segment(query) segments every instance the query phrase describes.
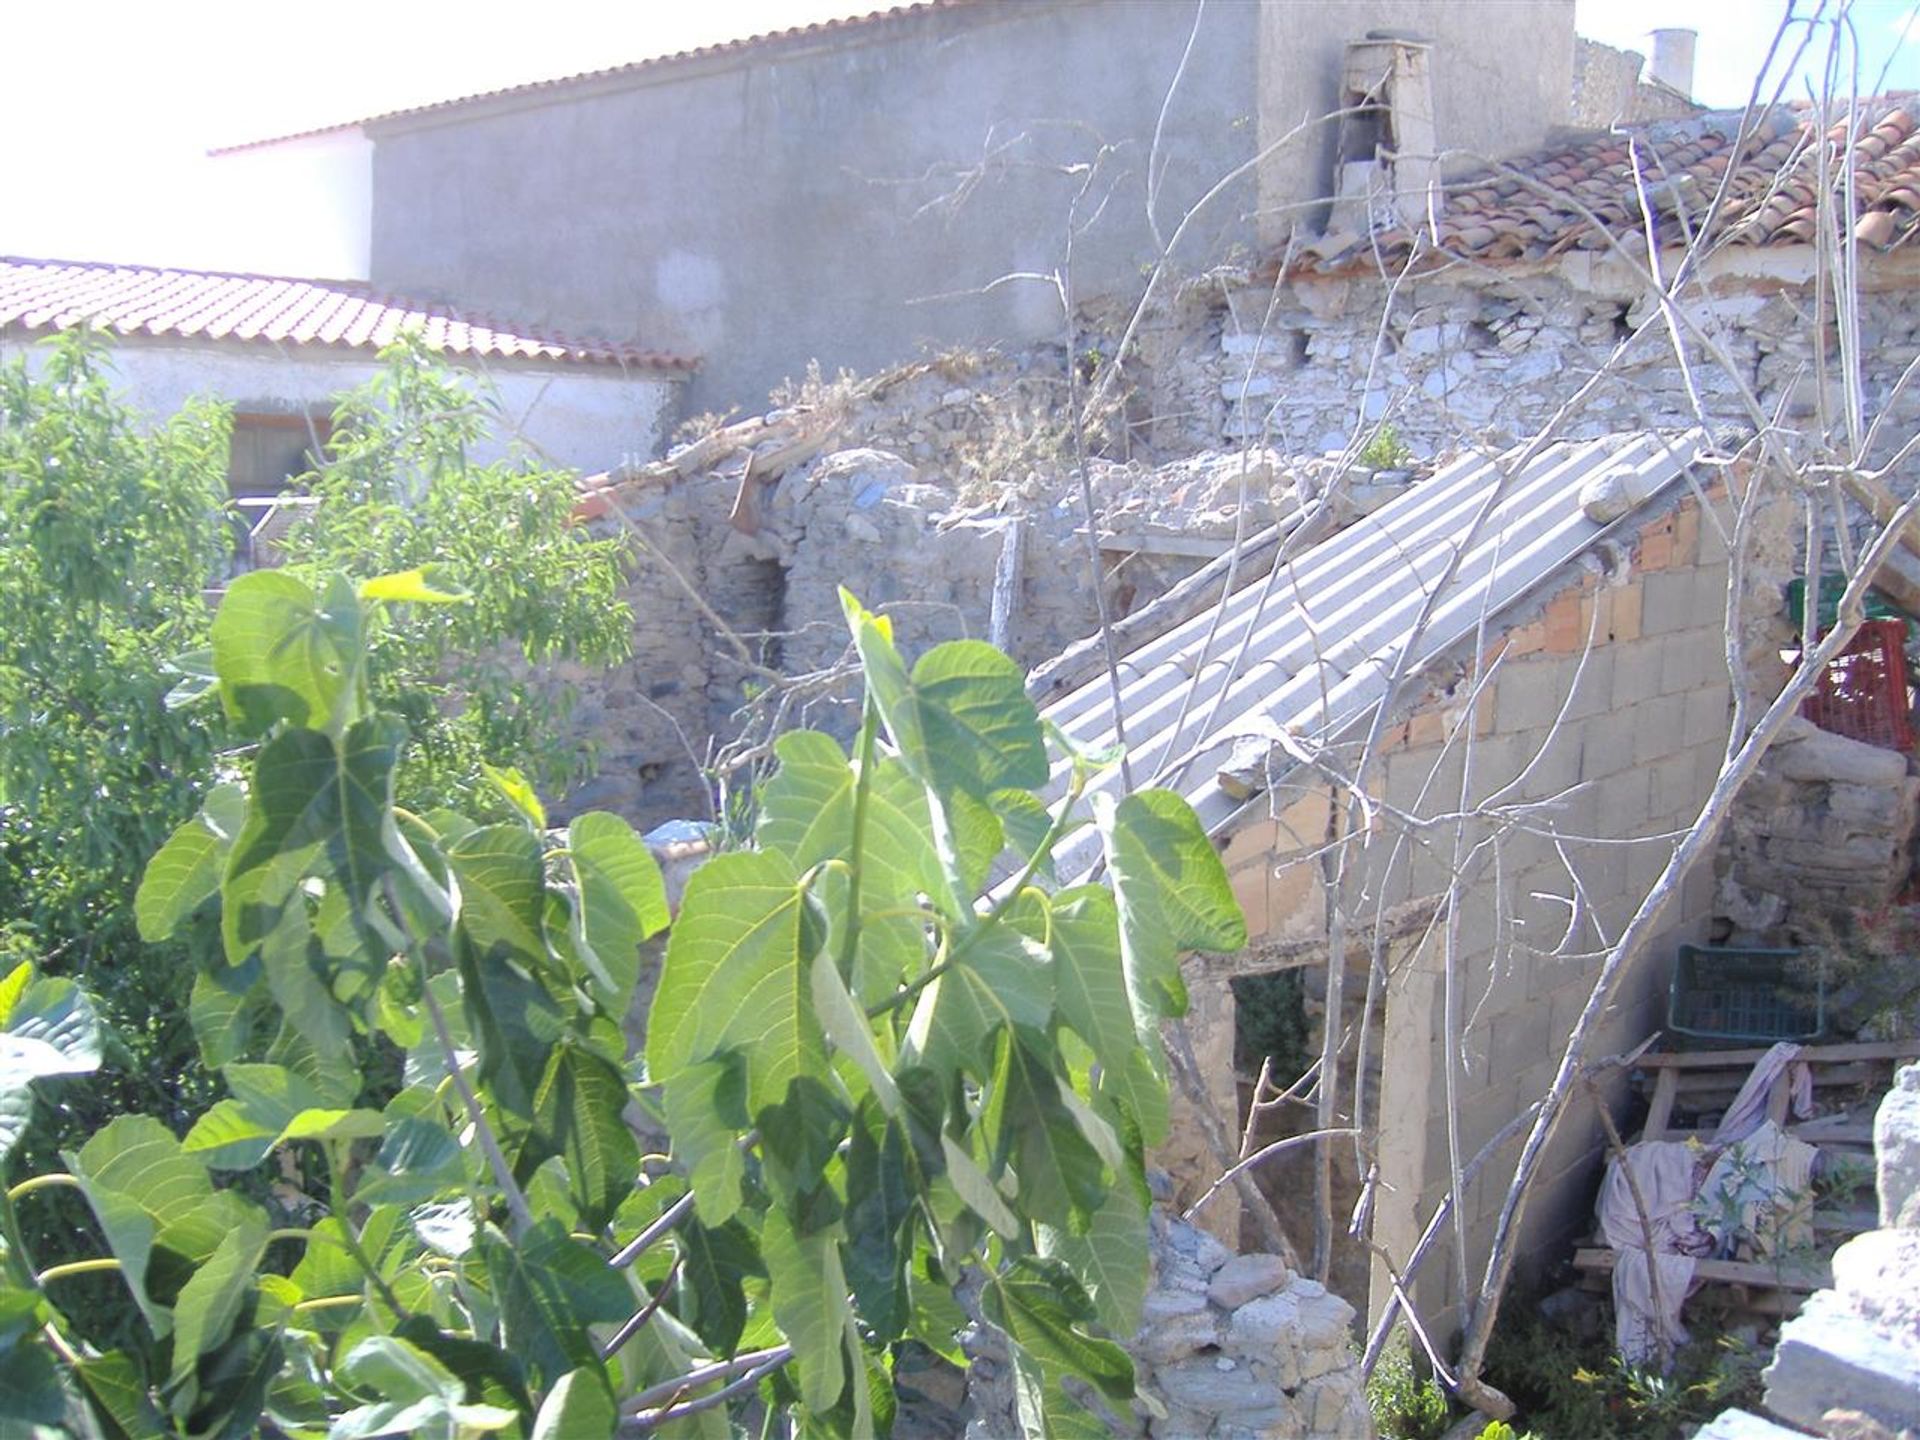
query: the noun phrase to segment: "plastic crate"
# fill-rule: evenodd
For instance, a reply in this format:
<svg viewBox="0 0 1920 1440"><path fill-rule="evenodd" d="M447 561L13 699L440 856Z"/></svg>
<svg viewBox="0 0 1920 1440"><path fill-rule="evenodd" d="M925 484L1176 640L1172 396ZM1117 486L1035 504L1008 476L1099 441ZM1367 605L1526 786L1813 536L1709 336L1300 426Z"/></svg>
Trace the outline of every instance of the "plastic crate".
<svg viewBox="0 0 1920 1440"><path fill-rule="evenodd" d="M1865 621L1845 651L1830 661L1802 708L1803 716L1825 730L1884 748L1909 752L1914 744L1904 645L1907 626L1900 620L1885 619Z"/></svg>
<svg viewBox="0 0 1920 1440"><path fill-rule="evenodd" d="M1819 595L1819 607L1815 617L1816 633L1824 633L1836 623L1839 600L1847 588L1849 577L1841 573L1829 572L1822 577ZM1869 587L1864 598L1863 610L1865 619L1898 619L1911 625L1903 611L1877 587ZM1804 633L1807 583L1803 577L1788 582L1785 588L1787 614L1796 631Z"/></svg>
<svg viewBox="0 0 1920 1440"><path fill-rule="evenodd" d="M1816 1040L1825 1030L1824 977L1816 977L1811 992L1796 983L1804 978L1797 964L1800 950L1695 946L1680 945L1669 993L1668 1028L1679 1034L1707 1041L1735 1043L1763 1043Z"/></svg>

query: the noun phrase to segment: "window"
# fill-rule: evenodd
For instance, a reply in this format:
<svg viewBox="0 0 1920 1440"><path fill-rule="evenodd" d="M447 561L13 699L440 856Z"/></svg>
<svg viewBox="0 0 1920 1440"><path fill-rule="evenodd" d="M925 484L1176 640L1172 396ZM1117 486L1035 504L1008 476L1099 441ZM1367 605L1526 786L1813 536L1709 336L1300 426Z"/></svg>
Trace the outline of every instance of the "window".
<svg viewBox="0 0 1920 1440"><path fill-rule="evenodd" d="M258 414L238 413L234 415L229 468L230 493L238 499L268 499L289 490L291 480L315 468L315 451L325 444L331 427L325 417L296 414Z"/></svg>

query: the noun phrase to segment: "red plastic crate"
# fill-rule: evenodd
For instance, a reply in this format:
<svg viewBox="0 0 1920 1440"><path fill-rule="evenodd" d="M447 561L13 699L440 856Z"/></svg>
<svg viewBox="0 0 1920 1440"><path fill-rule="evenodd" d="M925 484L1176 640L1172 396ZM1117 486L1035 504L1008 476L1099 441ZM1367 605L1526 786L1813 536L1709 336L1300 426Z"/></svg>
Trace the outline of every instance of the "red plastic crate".
<svg viewBox="0 0 1920 1440"><path fill-rule="evenodd" d="M1803 703L1802 715L1823 729L1884 748L1906 752L1914 747L1904 646L1906 627L1901 620L1870 620L1863 623L1845 651L1830 662L1816 684L1815 693Z"/></svg>

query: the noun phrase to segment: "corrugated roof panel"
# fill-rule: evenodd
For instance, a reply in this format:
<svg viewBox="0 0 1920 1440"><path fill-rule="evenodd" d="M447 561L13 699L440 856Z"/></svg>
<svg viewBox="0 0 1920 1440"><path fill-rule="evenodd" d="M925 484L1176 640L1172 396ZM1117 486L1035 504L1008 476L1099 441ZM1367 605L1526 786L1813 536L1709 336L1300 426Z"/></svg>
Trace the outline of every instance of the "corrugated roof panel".
<svg viewBox="0 0 1920 1440"><path fill-rule="evenodd" d="M1387 693L1396 665L1407 680L1542 585L1611 530L1585 516L1578 496L1587 482L1604 475L1639 474L1650 497L1671 486L1706 445L1698 432L1678 436L1636 435L1549 447L1516 471L1522 453L1461 459L1361 521L1285 563L1264 583L1247 586L1229 598L1210 647L1211 610L1130 652L1121 660L1121 705L1136 785L1165 784L1185 795L1209 822L1218 823L1239 807L1219 790L1215 775L1239 737L1289 731L1310 743L1331 743L1366 721ZM1117 740L1110 683L1104 672L1041 712L1082 746L1103 747ZM1097 853L1097 837L1077 834L1059 857L1063 875L1083 872ZM1052 794L1063 794L1070 764L1055 766ZM1119 790L1118 770L1100 776L1095 789Z"/></svg>

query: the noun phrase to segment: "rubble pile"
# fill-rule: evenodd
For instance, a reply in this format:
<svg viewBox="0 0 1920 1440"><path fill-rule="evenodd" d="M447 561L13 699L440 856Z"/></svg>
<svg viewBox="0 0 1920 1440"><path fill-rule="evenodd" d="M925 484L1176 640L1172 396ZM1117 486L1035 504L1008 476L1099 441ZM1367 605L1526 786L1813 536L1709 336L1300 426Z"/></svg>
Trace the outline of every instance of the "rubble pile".
<svg viewBox="0 0 1920 1440"><path fill-rule="evenodd" d="M1143 1397L1130 1415L1112 1417L1117 1434L1168 1440L1366 1440L1374 1434L1350 1330L1354 1309L1315 1281L1293 1274L1279 1256L1233 1253L1212 1236L1172 1215L1156 1209L1149 1238L1154 1280L1143 1305L1142 1327L1130 1345ZM967 1440L992 1440L1019 1432L1007 1359L982 1330L968 1384L973 1411Z"/></svg>

